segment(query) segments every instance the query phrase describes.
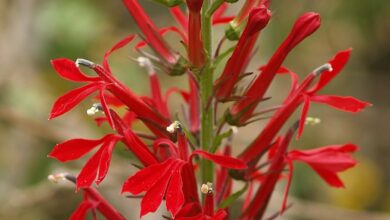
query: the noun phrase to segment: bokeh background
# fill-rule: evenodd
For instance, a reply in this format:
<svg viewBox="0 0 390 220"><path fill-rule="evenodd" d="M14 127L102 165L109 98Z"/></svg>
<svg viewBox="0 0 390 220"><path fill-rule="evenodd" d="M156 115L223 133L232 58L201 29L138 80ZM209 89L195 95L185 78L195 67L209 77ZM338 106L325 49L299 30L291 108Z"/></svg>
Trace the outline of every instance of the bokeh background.
<svg viewBox="0 0 390 220"><path fill-rule="evenodd" d="M76 174L85 161L72 162L65 165L46 157L56 143L75 137L96 138L109 131L108 127L96 128L92 119L84 113L94 101L86 101L76 109L62 117L51 121L46 120L53 102L59 95L79 85L60 79L50 66L50 59L61 57L75 59L80 57L100 62L105 51L117 41L130 33L139 33L121 1L87 0L0 0L0 219L40 220L67 219L81 199L81 194L75 194L73 186L68 183L54 184L46 180L49 174L64 171ZM252 70L265 63L288 32L296 17L306 11L316 11L322 15L322 28L299 46L288 58L285 64L302 76L328 60L336 51L351 47L355 49L346 70L324 91L331 94L352 95L371 102L374 106L357 115L353 115L337 111L324 106L313 106L309 115L321 118L321 124L307 128L300 142L293 143L293 147L307 148L332 144L351 142L358 144L362 150L355 156L361 163L354 169L341 175L347 186L344 190L331 189L307 167L298 165L294 174L291 200L295 204L283 218L288 219L390 219L390 42L390 0L274 0L272 6L273 18L259 41L260 46L251 65ZM139 206L120 195L120 183L132 173L128 154L120 146L116 152L109 175L99 188L130 219L137 219ZM138 56L129 46L112 56L111 61L112 67L117 76L139 94L148 94L147 74L130 59ZM166 9L147 0L140 0L159 27L175 24ZM247 129L241 129L235 141L236 149L246 145L265 122L260 122ZM270 92L275 98L275 104L288 88L288 79L277 79ZM186 87L185 79L160 76L165 89L171 85ZM183 50L174 34L166 36L176 49ZM271 205L274 209L278 208L283 186ZM216 27L215 36L222 36L223 27ZM171 104L180 107L179 98L175 98ZM236 10L232 7L228 13L234 14ZM148 219L160 219L157 215Z"/></svg>

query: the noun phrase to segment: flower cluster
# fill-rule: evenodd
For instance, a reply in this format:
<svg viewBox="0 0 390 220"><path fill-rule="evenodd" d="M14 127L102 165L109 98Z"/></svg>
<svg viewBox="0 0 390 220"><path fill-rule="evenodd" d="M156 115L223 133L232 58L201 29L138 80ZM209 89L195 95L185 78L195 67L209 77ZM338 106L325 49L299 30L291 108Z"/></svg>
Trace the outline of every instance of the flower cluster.
<svg viewBox="0 0 390 220"><path fill-rule="evenodd" d="M331 145L308 150L288 149L291 140L297 130L296 140L300 138L306 124L316 123L320 120L307 117L311 103L321 103L343 111L357 113L371 104L352 97L320 94L321 90L341 72L350 58L351 49L340 51L331 59L300 80L297 74L282 65L291 50L320 28L320 15L309 11L298 17L288 35L265 65L258 64L258 73L246 89L240 91L241 80L251 75L247 68L255 50L256 42L271 19L270 0L245 0L237 16L225 16L226 8L237 1L213 0L153 0L167 7L178 25L158 29L137 0L123 0L124 5L138 26L141 34L127 36L104 54L102 65L85 59L70 60L63 58L53 60L52 64L57 73L66 80L85 84L56 99L51 111L50 119L63 115L93 94L96 102L86 113L91 116L101 112L95 119L98 126L106 122L113 131L98 139L71 139L56 145L49 156L63 162L77 160L90 152L94 152L75 179L67 177L76 183L76 190L84 191L84 199L70 219L84 219L89 210L98 211L108 219L125 219L122 215L100 195L92 185L101 183L107 174L116 144L121 141L140 163L137 171L124 181L122 193L141 196L140 217L156 211L164 200L169 216L163 216L168 219L210 219L221 220L229 218L229 208L239 196L244 195L245 201L239 218L244 220L263 219L270 199L277 183L287 177L286 191L280 214L286 209L288 192L295 162L307 163L326 183L333 187L344 187L338 173L355 166L356 162L350 155L358 149L354 144ZM150 96L140 96L116 78L111 69L108 61L110 54L136 40L134 48L140 55L136 60L149 74ZM263 100L269 99L265 95L275 77L291 76L291 85L288 95L279 106L260 109ZM253 123L260 119L267 119L265 126L248 146L231 146L237 128ZM188 78L188 90L171 87L163 94L159 80L161 73L171 76L174 81L179 74ZM183 114L174 117L168 105L168 99L173 92L179 94L184 104ZM178 53L163 37L168 32L177 33L186 49L186 53ZM212 45L212 25L225 25L227 30L214 51ZM132 128L133 122L141 122L149 129L148 134L138 132ZM288 125L288 121L301 105L301 115L293 125ZM245 182L245 188L233 193L233 184L238 181ZM85 75L81 67L93 70L97 76ZM236 42L233 48L223 49L226 41ZM219 106L225 106L229 106L223 115L217 110ZM220 74L216 70L219 65L224 65ZM285 134L280 131L284 127L289 128ZM146 52L145 47L150 48L153 53ZM232 149L240 154L232 156Z"/></svg>

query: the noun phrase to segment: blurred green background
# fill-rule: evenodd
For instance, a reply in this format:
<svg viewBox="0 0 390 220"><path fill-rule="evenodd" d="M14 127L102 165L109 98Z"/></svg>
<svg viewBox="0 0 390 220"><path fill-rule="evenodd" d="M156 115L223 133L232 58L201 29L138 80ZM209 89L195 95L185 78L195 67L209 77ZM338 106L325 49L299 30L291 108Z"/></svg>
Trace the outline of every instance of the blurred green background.
<svg viewBox="0 0 390 220"><path fill-rule="evenodd" d="M49 174L64 171L77 173L85 161L72 162L65 165L45 157L56 143L74 137L96 138L109 131L108 127L96 128L92 120L84 112L94 101L86 101L73 111L58 119L47 121L51 106L56 97L80 84L63 81L51 68L49 60L60 56L75 59L80 57L100 62L105 51L117 41L130 33L139 33L121 1L85 0L1 0L0 5L0 219L42 220L51 219L66 219L81 199L81 194L75 194L72 185L65 183L56 185L46 180ZM259 41L260 48L250 66L251 70L265 63L288 32L297 16L306 11L316 11L322 15L322 28L299 46L288 58L285 65L303 75L328 60L336 52L350 47L354 48L352 58L346 69L323 93L350 95L372 102L374 106L357 115L352 115L321 106L314 105L309 115L321 118L322 124L307 128L300 142L294 143L294 147L306 148L350 142L356 143L362 150L355 156L360 162L356 168L341 175L347 187L344 191L331 189L307 167L298 165L294 175L292 194L294 205L283 219L389 219L390 205L390 59L390 0L274 0L272 4L273 18ZM123 148L118 148L108 176L101 186L102 191L130 219L136 219L138 215L137 201L132 202L120 195L120 184L132 172L128 157ZM129 46L112 56L111 61L112 67L117 76L139 94L148 94L148 84L146 72L130 60L138 55ZM173 20L166 9L147 0L140 0L159 27L173 25ZM256 134L253 129L260 130L262 122L245 129L241 129L234 146L245 146ZM288 79L278 79L269 93L277 97L285 94L288 83ZM163 77L164 89L171 85L186 85L184 78L171 78ZM181 49L176 36L169 33L167 37L177 49ZM217 27L215 42L222 36L223 27ZM277 197L271 207L278 209ZM233 15L236 10L232 7L228 12ZM148 219L158 219L152 216Z"/></svg>

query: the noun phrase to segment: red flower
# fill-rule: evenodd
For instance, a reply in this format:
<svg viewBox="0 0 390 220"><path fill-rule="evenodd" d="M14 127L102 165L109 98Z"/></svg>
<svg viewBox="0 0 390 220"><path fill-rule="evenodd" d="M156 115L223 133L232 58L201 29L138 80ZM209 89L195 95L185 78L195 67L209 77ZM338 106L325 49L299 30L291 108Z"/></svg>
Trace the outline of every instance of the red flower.
<svg viewBox="0 0 390 220"><path fill-rule="evenodd" d="M324 65L307 76L299 86L294 83L293 84L291 91L284 102L282 107L276 112L259 135L251 144L240 156L240 158L247 162L252 161L264 152L278 133L281 128L300 104L304 103L298 131L298 137L301 135L308 110L313 97L315 102L317 99L315 94L326 85L343 69L349 58L350 50L346 50L340 52L330 61L328 65ZM326 102L329 105L334 106L345 111L353 112L357 112L372 104L349 97L338 97L330 96L333 98L326 98L320 101ZM320 74L320 79L313 87L309 88L312 81Z"/></svg>
<svg viewBox="0 0 390 220"><path fill-rule="evenodd" d="M72 139L56 145L52 151L48 156L56 159L62 162L65 162L78 159L86 154L98 146L101 145L99 149L87 162L84 167L81 171L77 178L76 185L77 189L81 188L88 187L95 181L97 185L104 179L108 171L111 159L112 152L116 143L122 138L117 135L109 134L99 139L95 140L79 139Z"/></svg>
<svg viewBox="0 0 390 220"><path fill-rule="evenodd" d="M141 170L128 179L123 186L122 192L129 192L135 195L139 194L142 192L146 192L146 193L141 202L141 217L150 212L156 211L165 196L167 209L174 215L177 213L184 203L185 199L185 194L189 193L188 191L183 189L183 180L188 181L194 177L184 175L184 166L192 170L192 157L198 155L204 158L212 161L224 167L235 169L243 169L247 166L239 160L225 156L211 154L204 151L194 150L188 160L177 159L171 158L161 163L152 165ZM191 172L191 170L186 170ZM191 190L196 190L196 188Z"/></svg>
<svg viewBox="0 0 390 220"><path fill-rule="evenodd" d="M338 176L338 173L346 170L355 166L357 162L349 155L354 152L359 148L353 144L345 144L343 145L334 145L322 147L310 150L293 150L289 152L287 156L288 160L303 162L310 166L325 181L331 186L336 187L344 187L343 183ZM292 170L289 171L292 172Z"/></svg>
<svg viewBox="0 0 390 220"><path fill-rule="evenodd" d="M293 27L287 38L283 42L268 62L257 78L249 88L245 91L244 98L240 100L232 107L231 112L233 116L240 114L239 123L243 123L251 117L254 110L258 103L263 99L264 95L272 81L275 75L285 59L291 50L307 37L309 36L319 28L320 24L320 18L318 14L310 12L311 13L306 13L298 18Z"/></svg>

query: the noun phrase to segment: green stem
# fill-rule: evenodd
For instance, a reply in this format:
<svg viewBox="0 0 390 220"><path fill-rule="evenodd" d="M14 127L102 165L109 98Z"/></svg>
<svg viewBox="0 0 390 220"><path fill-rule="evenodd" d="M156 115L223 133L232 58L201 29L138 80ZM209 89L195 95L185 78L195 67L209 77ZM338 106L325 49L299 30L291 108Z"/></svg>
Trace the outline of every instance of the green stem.
<svg viewBox="0 0 390 220"><path fill-rule="evenodd" d="M212 37L211 20L211 16L208 12L210 5L210 0L206 0L203 2L202 15L202 39L204 44L204 48L206 56L206 63L200 74L200 85L201 117L201 146L202 150L209 151L212 144L213 136L213 105L209 103L212 95L213 87L213 67L211 63L212 46L211 35ZM211 162L206 160L201 160L201 171L202 179L203 183L209 182L213 182L213 172L214 174L213 166Z"/></svg>

